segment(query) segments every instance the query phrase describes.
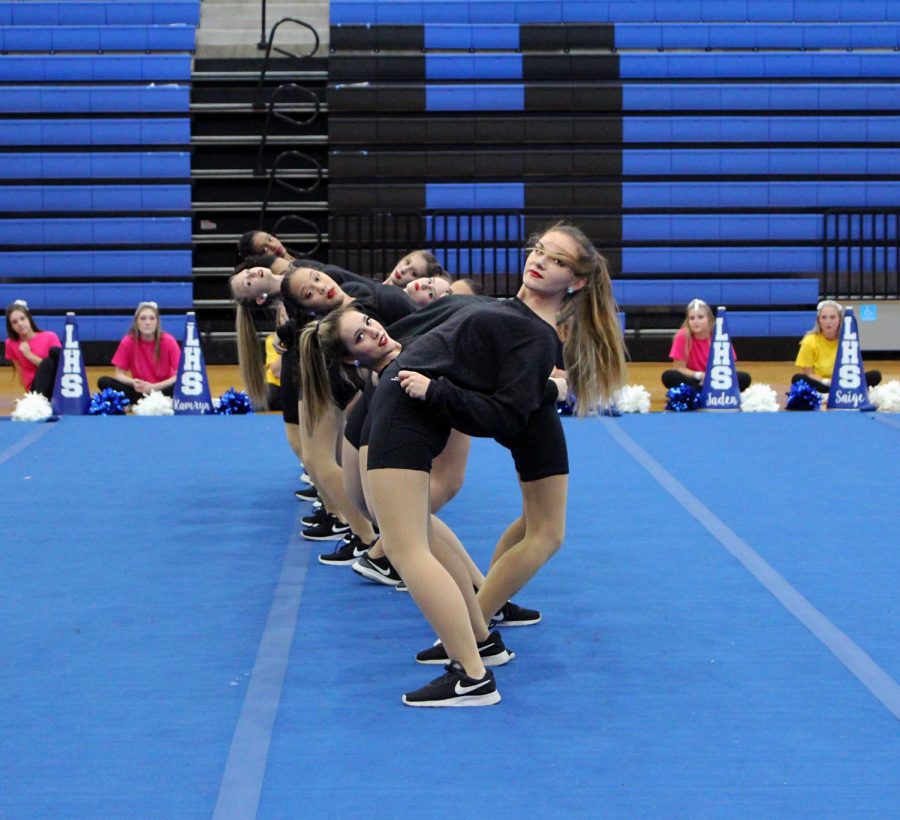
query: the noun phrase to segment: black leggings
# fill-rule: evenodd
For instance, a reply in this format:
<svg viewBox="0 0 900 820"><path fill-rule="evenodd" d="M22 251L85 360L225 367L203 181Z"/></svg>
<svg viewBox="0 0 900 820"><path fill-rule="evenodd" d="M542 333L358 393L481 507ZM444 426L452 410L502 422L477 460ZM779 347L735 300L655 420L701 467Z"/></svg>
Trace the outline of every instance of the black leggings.
<svg viewBox="0 0 900 820"><path fill-rule="evenodd" d="M791 382L794 384L802 380L807 382L818 392L826 394L830 392L830 385L811 376L802 373L793 375ZM881 383L882 377L880 371L871 370L873 371L865 371L865 380L868 387L873 387Z"/></svg>
<svg viewBox="0 0 900 820"><path fill-rule="evenodd" d="M29 391L39 393L49 400L51 400L55 384L58 361L61 351L60 347L51 347L46 357L42 359L38 366Z"/></svg>
<svg viewBox="0 0 900 820"><path fill-rule="evenodd" d="M98 379L98 387L100 391L109 388L118 391L123 392L129 400L132 406L138 402L141 398L144 398L144 394L139 393L130 385L128 385L112 377L105 376ZM174 392L174 383L160 392L167 396L172 397Z"/></svg>
<svg viewBox="0 0 900 820"><path fill-rule="evenodd" d="M663 371L662 377L662 381L665 387L669 389L676 387L680 384L685 384L699 390L702 389L702 381L695 378L686 376L679 371L674 369ZM736 371L740 390L744 392L751 383L751 377L749 373L742 371Z"/></svg>

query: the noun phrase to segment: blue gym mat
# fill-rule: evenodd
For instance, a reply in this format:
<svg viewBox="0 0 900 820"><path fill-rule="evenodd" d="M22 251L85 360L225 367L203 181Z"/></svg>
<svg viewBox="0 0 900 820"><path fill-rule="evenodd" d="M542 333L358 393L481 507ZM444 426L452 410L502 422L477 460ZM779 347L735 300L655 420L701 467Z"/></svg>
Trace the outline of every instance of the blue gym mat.
<svg viewBox="0 0 900 820"><path fill-rule="evenodd" d="M564 420L572 464L566 543L516 600L544 613L540 625L503 632L517 659L495 670L503 701L485 709L416 710L402 706L400 696L441 671L412 661L434 638L408 595L366 582L347 568L321 566L315 556L333 547L299 538L299 518L310 508L293 500L298 470L277 417L65 418L55 424L0 423L0 469L6 500L0 512L0 671L0 817L445 817L491 813L527 817L897 817L900 804L900 644L897 640L900 563L896 493L900 425L893 416L824 412L765 414L655 414L617 419ZM519 494L509 454L490 441L474 441L465 487L442 515L485 568L501 529L519 512Z"/></svg>

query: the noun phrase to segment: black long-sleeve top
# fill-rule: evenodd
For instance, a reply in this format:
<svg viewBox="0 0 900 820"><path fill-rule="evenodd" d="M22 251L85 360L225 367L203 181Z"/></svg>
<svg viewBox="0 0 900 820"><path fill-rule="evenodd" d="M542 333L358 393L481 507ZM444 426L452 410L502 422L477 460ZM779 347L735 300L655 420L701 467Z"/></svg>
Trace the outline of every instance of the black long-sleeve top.
<svg viewBox="0 0 900 820"><path fill-rule="evenodd" d="M509 437L523 430L531 413L555 396L555 387L548 380L559 357L560 342L554 328L538 316L519 299L515 298L492 305L480 305L461 310L433 330L423 335L403 350L396 363L403 369L417 371L431 379L424 401L448 424L463 433L480 437Z"/></svg>

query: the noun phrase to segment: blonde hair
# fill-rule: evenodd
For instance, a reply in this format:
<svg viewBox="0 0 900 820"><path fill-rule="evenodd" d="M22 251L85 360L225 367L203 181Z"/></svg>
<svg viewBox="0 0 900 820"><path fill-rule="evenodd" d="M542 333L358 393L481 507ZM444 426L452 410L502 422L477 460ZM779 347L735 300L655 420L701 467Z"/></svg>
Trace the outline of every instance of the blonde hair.
<svg viewBox="0 0 900 820"><path fill-rule="evenodd" d="M268 410L267 389L263 348L260 343L259 334L250 309L246 304L236 301L235 327L237 342L239 369L246 390L256 410Z"/></svg>
<svg viewBox="0 0 900 820"><path fill-rule="evenodd" d="M822 310L827 307L831 307L838 313L839 319L843 319L844 311L844 306L834 300L828 299L818 302L816 309L816 318L814 326L806 335L815 334L824 335L820 323L820 315Z"/></svg>
<svg viewBox="0 0 900 820"><path fill-rule="evenodd" d="M312 433L320 420L335 403L332 395L330 374L332 367L337 366L343 379L355 387L359 387L359 379L355 376L357 368L342 361L347 352L339 333L341 318L351 312L363 313L353 304L334 309L325 316L306 325L299 337L299 360L301 391L304 403L307 432Z"/></svg>
<svg viewBox="0 0 900 820"><path fill-rule="evenodd" d="M693 335L690 328L689 317L691 312L697 310L704 310L707 316L709 324L709 329L711 334L715 321L715 317L708 303L701 299L695 298L688 304L685 312L685 316L680 329L684 331L685 344L684 346L685 358L689 357L693 342Z"/></svg>
<svg viewBox="0 0 900 820"><path fill-rule="evenodd" d="M584 286L568 297L574 320L571 331L563 344L563 352L570 389L576 398L576 414L583 417L602 402L607 402L625 384L626 374L624 337L621 330L607 262L587 236L579 228L560 221L533 238L532 244L551 231L564 233L579 246L579 255L569 263L575 276L586 279Z"/></svg>

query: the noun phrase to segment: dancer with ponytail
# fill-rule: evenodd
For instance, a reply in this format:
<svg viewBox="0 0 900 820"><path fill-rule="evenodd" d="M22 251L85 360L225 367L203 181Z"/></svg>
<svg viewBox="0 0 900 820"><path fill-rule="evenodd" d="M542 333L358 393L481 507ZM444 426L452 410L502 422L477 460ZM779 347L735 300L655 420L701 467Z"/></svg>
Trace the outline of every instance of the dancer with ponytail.
<svg viewBox="0 0 900 820"><path fill-rule="evenodd" d="M581 416L617 390L625 380L624 348L605 260L579 229L559 223L539 237L529 252L518 297L483 309L462 312L407 347L382 375L369 412L368 461L369 490L387 554L406 582L412 596L436 632L447 661L446 674L402 698L410 706L462 706L495 704L500 698L492 675L485 667L464 590L432 553L434 531L429 514L429 475L434 457L443 449L452 428L471 435L493 437L512 448L524 493L522 523L511 525L498 547L484 586L477 595L481 614L494 612L535 574L561 544L564 532L568 466L565 442L554 406L559 388L549 380L557 362L556 314L568 292L580 291L576 323L563 351L569 382ZM528 533L524 521L545 521L536 533Z"/></svg>

